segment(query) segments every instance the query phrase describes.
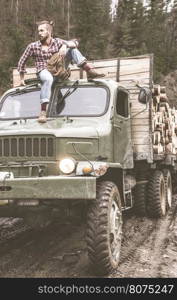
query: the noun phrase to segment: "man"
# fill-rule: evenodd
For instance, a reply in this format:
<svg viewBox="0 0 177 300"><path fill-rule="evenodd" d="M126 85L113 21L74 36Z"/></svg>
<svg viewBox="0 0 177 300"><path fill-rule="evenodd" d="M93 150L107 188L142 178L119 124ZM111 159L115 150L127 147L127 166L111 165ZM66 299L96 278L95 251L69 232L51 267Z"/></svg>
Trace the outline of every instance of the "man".
<svg viewBox="0 0 177 300"><path fill-rule="evenodd" d="M35 63L37 71L37 75L41 82L41 91L40 95L41 107L41 112L38 120L41 124L46 122L46 114L47 106L49 102L51 94L51 89L53 82L54 78L51 73L47 69L47 61L51 58L53 54L57 52L64 58L66 69L71 61L72 61L78 65L81 68L87 72L87 78L92 79L106 76L103 74L99 74L88 64L86 59L77 48L78 46L78 41L74 40L68 41L57 38L52 38L53 32L53 26L52 22L42 21L37 24L38 30L39 40L35 42L29 44L24 52L21 57L18 64L18 70L20 74L20 84L25 86L24 78L25 70L25 66L26 62L29 57L33 57L35 59Z"/></svg>

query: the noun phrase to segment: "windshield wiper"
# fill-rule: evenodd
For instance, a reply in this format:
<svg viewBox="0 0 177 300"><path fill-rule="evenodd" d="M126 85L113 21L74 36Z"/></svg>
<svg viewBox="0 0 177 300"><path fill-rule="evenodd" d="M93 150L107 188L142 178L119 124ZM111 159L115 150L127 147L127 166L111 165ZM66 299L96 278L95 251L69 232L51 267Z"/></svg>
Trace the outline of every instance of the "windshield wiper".
<svg viewBox="0 0 177 300"><path fill-rule="evenodd" d="M58 95L58 99L56 105L56 112L58 115L61 109L62 111L62 105L64 102L63 103L64 99L65 99L73 93L74 93L77 88L78 88L79 80L76 80L68 89L64 95L61 94L61 90Z"/></svg>
<svg viewBox="0 0 177 300"><path fill-rule="evenodd" d="M34 84L24 86L23 88L19 88L19 87L15 89L15 92L20 92L18 93L25 91L23 92L28 91L29 88L34 87L40 87L41 86L40 83L32 83Z"/></svg>
<svg viewBox="0 0 177 300"><path fill-rule="evenodd" d="M74 92L76 92L74 91L78 88L79 80L76 80L68 89L65 94L61 97L58 98L57 104L58 104L62 102L63 102L63 100L69 96Z"/></svg>

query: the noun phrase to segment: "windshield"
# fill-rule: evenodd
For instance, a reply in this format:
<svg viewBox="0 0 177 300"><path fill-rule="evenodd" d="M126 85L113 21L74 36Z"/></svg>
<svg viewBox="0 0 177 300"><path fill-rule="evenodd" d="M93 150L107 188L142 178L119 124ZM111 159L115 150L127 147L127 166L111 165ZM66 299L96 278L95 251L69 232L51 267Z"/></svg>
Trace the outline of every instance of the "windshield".
<svg viewBox="0 0 177 300"><path fill-rule="evenodd" d="M59 88L55 94L54 100L52 106L52 115L55 116L96 116L104 114L107 108L108 104L107 95L108 97L107 89L103 87L90 87L83 86L81 87L74 88L70 90L70 94L66 97L65 98L66 91L67 93L68 88Z"/></svg>
<svg viewBox="0 0 177 300"><path fill-rule="evenodd" d="M8 95L3 99L0 105L0 119L9 119L22 118L26 118L35 117L39 115L40 111L40 92L39 88L38 90L34 89L36 90L27 91L15 92Z"/></svg>

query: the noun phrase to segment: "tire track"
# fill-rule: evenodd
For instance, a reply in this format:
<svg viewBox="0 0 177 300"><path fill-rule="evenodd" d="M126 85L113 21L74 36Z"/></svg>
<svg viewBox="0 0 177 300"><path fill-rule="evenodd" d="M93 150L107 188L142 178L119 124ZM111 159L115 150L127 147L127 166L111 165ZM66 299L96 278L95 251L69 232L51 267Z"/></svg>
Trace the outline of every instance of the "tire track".
<svg viewBox="0 0 177 300"><path fill-rule="evenodd" d="M48 226L45 230L37 231L33 229L27 231L23 233L17 233L17 230L12 230L10 239L3 239L0 244L0 254L1 258L0 263L0 277L67 277L68 272L71 269L72 274L74 275L76 266L74 265L79 259L82 253L81 239L84 239L84 231L81 232L80 227L67 225L62 226L56 223ZM71 266L74 266L73 272Z"/></svg>
<svg viewBox="0 0 177 300"><path fill-rule="evenodd" d="M26 232L30 229L28 225L23 222L23 219L15 218L0 218L0 244L1 246L9 240L15 238L16 238L23 233Z"/></svg>
<svg viewBox="0 0 177 300"><path fill-rule="evenodd" d="M152 222L152 227L144 232L145 226L140 230L140 234L143 234L143 237L138 239L138 241L132 246L128 247L128 255L122 255L118 271L113 273L110 277L153 277L151 278L160 277L164 277L163 273L161 270L164 260L166 248L169 247L169 236L171 233L174 234L174 228L175 220L177 223L177 205L174 203L172 209L169 213L165 218L157 220L147 219L147 223ZM170 264L165 264L166 271L165 274L166 277L170 277L171 262ZM122 248L122 252L124 252L124 247L128 246L125 243ZM137 235L135 233L135 239L137 239ZM129 245L131 242L129 239ZM173 254L176 255L176 253Z"/></svg>
<svg viewBox="0 0 177 300"><path fill-rule="evenodd" d="M60 277L67 278L96 277L89 266L86 248L85 235L86 227L84 224L74 225L63 225L55 223L40 231L34 230L29 227L20 219L7 218L5 221L4 218L0 220L0 277L40 277L45 278ZM124 217L123 238L119 267L117 271L108 276L114 278L125 277L169 277L173 275L177 266L177 259L175 263L175 255L171 260L172 250L175 252L177 248L177 206L174 202L172 209L164 219L157 220L145 218L138 218L131 214L131 212L126 213ZM174 268L172 269L172 259Z"/></svg>

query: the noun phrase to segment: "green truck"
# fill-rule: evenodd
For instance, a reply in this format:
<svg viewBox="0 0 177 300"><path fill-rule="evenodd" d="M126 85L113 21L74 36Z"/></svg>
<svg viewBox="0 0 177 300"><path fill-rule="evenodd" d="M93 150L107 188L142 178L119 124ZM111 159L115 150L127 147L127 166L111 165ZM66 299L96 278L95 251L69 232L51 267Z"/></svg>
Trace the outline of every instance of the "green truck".
<svg viewBox="0 0 177 300"><path fill-rule="evenodd" d="M40 125L37 120L40 109L40 82L36 80L29 80L25 86L16 86L4 93L0 101L0 217L10 216L23 217L32 224L39 216L61 218L69 210L86 215L86 237L89 261L97 273L103 275L118 267L121 246L123 217L121 213L128 209L133 209L137 215L154 217L156 218L165 216L172 203L172 182L176 175L176 111L169 106L165 92L165 88L152 84L153 55L140 56L99 61L95 61L95 68L101 68L106 74L107 78L87 81L77 68L72 70L71 80L63 82L58 81L54 84L46 123ZM77 210L76 208L85 207Z"/></svg>

